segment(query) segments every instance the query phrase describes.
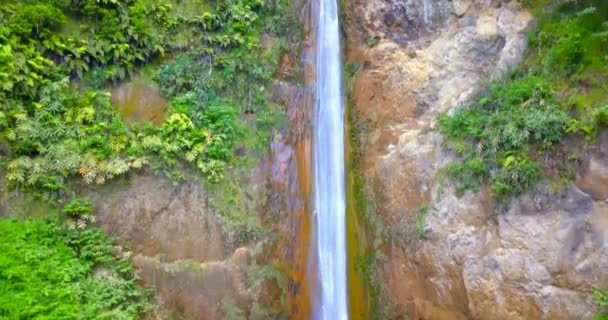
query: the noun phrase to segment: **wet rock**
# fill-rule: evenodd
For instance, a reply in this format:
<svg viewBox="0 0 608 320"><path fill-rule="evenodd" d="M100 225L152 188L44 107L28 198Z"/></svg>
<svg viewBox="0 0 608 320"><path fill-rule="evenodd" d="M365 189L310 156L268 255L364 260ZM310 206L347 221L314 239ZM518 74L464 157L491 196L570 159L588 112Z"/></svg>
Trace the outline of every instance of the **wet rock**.
<svg viewBox="0 0 608 320"><path fill-rule="evenodd" d="M166 307L196 319L222 319L221 304L231 303L247 314L258 297L252 294L246 271L254 260L252 248L246 247L233 248L230 235L225 232L220 217L210 205L210 195L201 182L194 179L179 183L162 177L135 175L112 181L102 186L84 186L80 189L94 201L97 210L96 217L99 224L110 235L117 236L122 247L132 251L134 255L133 262L144 284L154 287L157 299ZM263 199L260 195L263 182L258 180L261 170L250 170L240 178L247 184L247 191L258 198ZM282 292L260 285L259 295L279 295L279 304L273 302L274 311L281 312L280 300Z"/></svg>
<svg viewBox="0 0 608 320"><path fill-rule="evenodd" d="M581 174L579 174L576 181L577 185L594 197L594 199L599 200L608 199L608 167L603 163L602 159L599 159L595 156L591 156L588 161L588 165Z"/></svg>
<svg viewBox="0 0 608 320"><path fill-rule="evenodd" d="M527 38L526 33L533 22L533 17L529 12L517 9L514 4L510 3L505 5L497 12L497 27L499 35L505 39L505 45L501 53L494 76L498 76L499 74L520 63L523 59L523 54L527 46Z"/></svg>
<svg viewBox="0 0 608 320"><path fill-rule="evenodd" d="M527 46L527 39L525 35L521 34L518 34L513 36L506 39L504 47L502 51L499 59L494 77L499 77L501 73L508 70L508 69L517 65L523 60L523 54Z"/></svg>

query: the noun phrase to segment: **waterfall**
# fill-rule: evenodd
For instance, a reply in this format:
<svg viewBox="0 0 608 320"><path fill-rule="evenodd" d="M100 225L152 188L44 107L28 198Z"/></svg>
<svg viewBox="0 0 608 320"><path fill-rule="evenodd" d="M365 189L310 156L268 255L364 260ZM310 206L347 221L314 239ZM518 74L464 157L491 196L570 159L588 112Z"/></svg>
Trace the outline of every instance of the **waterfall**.
<svg viewBox="0 0 608 320"><path fill-rule="evenodd" d="M316 243L321 295L320 304L316 311L316 318L322 320L348 320L347 293L345 198L344 120L344 102L342 86L342 75L338 9L337 0L316 0L316 43L316 103L315 110L313 159L314 173L314 213L316 224Z"/></svg>
<svg viewBox="0 0 608 320"><path fill-rule="evenodd" d="M423 0L423 19L425 28L427 28L429 24L429 19L431 15L432 17L432 7L429 6L428 0Z"/></svg>

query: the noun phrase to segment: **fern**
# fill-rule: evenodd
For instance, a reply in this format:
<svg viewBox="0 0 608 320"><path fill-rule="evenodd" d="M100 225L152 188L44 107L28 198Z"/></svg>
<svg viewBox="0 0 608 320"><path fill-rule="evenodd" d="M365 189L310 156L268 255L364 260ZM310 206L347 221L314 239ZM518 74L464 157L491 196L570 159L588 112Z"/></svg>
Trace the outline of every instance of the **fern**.
<svg viewBox="0 0 608 320"><path fill-rule="evenodd" d="M155 311L150 302L150 296L140 289L131 267L126 259L114 257L112 246L100 230L78 227L76 222L73 230L60 226L54 221L31 220L23 221L12 219L0 218L0 249L3 253L0 257L0 282L4 290L0 290L0 312L6 319L136 319L139 315ZM100 270L105 270L105 275L100 275Z"/></svg>

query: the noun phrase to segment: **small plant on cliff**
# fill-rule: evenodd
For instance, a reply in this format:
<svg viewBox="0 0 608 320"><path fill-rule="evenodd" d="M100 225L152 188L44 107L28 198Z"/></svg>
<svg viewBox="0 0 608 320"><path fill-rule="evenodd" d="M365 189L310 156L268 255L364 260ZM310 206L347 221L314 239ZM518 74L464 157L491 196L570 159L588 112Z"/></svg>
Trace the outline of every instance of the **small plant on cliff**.
<svg viewBox="0 0 608 320"><path fill-rule="evenodd" d="M388 230L392 241L400 246L404 249L415 248L415 245L424 239L425 233L426 219L430 209L430 204L428 200L422 202L416 211L411 214L407 214L403 216L401 221L389 227Z"/></svg>
<svg viewBox="0 0 608 320"><path fill-rule="evenodd" d="M595 142L595 136L608 125L606 70L605 60L608 55L608 2L596 0L572 1L540 1L528 1L538 21L538 27L530 32L530 50L525 60L519 68L509 73L501 80L490 83L468 106L458 109L453 115L440 117L440 129L447 137L446 143L460 159L447 167L447 172L454 182L459 193L469 190L476 191L487 182L495 196L504 201L532 189L551 171L551 179L561 180L561 175L569 174L568 168L559 168L549 160L559 147L566 136L587 136L586 142Z"/></svg>
<svg viewBox="0 0 608 320"><path fill-rule="evenodd" d="M381 40L377 37L374 37L369 39L368 38L367 43L368 47L371 48L375 47L380 41Z"/></svg>
<svg viewBox="0 0 608 320"><path fill-rule="evenodd" d="M83 198L76 198L71 201L65 205L62 211L68 218L66 221L67 228L72 230L77 229L82 229L86 228L88 224L96 222L93 214L94 208L90 200Z"/></svg>
<svg viewBox="0 0 608 320"><path fill-rule="evenodd" d="M424 236L426 223L426 219L428 215L430 208L430 204L428 200L425 200L420 206L416 213L415 220L416 233L421 240Z"/></svg>
<svg viewBox="0 0 608 320"><path fill-rule="evenodd" d="M381 252L381 248L388 232L378 214L378 209L376 205L376 197L367 177L357 170L353 170L350 186L353 191L354 208L360 222L369 233L359 235L358 241L361 241L358 245L360 249L355 252L355 268L363 277L364 282L367 287L370 299L369 312L370 319L383 319L386 306L384 299L386 292L377 270L384 257ZM359 142L359 135L354 132L352 138L353 144ZM372 238L372 243L365 242Z"/></svg>
<svg viewBox="0 0 608 320"><path fill-rule="evenodd" d="M608 289L602 290L593 288L593 292L596 298L596 303L600 309L600 312L595 316L594 320L608 320Z"/></svg>
<svg viewBox="0 0 608 320"><path fill-rule="evenodd" d="M469 190L477 191L486 179L490 179L492 192L499 198L505 200L512 196L516 196L534 187L541 177L539 165L526 155L531 143L536 144L541 152L548 149L561 140L565 133L569 117L565 112L561 111L552 93L542 78L531 75L515 80L496 82L490 86L488 93L468 107L457 110L454 115L440 117L441 130L453 144L453 149L462 160L449 166L448 172L455 182L460 193Z"/></svg>
<svg viewBox="0 0 608 320"><path fill-rule="evenodd" d="M220 306L220 310L223 316L223 319L230 320L247 320L245 312L239 307L234 299L231 296L227 295L222 298Z"/></svg>

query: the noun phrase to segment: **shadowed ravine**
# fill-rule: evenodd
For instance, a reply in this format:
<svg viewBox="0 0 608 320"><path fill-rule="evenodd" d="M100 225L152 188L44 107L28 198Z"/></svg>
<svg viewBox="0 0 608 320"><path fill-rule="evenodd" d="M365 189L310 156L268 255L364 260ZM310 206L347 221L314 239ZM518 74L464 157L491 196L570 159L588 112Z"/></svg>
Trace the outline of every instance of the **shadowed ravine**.
<svg viewBox="0 0 608 320"><path fill-rule="evenodd" d="M326 320L340 320L348 318L346 289L347 285L346 256L345 187L344 128L344 103L342 85L338 8L335 0L319 0L314 15L317 19L316 80L316 101L313 143L314 199L314 214L316 226L316 246L318 262L321 296L320 305L315 308L316 318Z"/></svg>

